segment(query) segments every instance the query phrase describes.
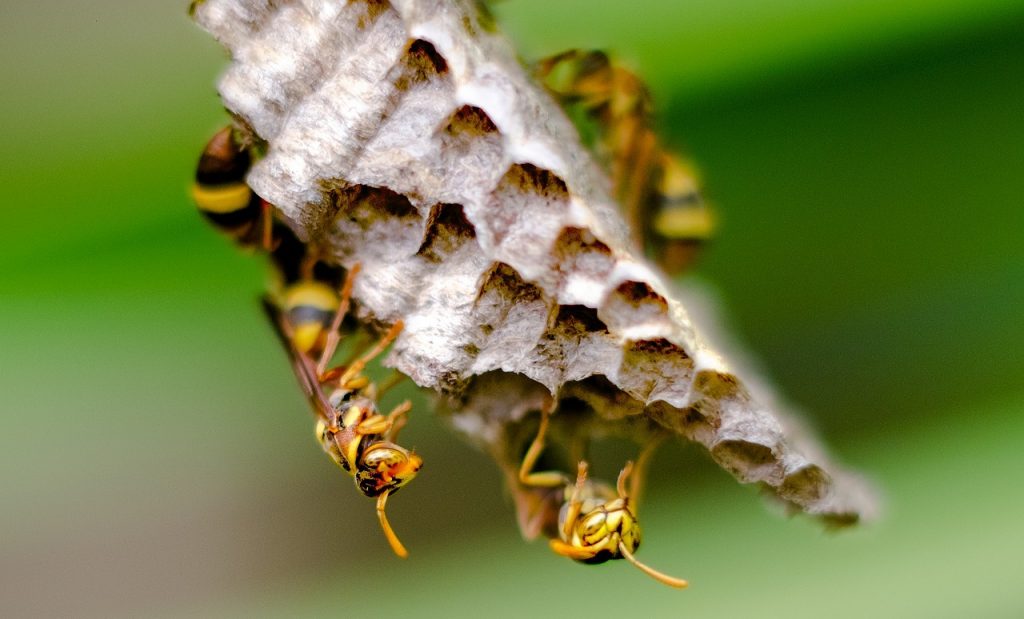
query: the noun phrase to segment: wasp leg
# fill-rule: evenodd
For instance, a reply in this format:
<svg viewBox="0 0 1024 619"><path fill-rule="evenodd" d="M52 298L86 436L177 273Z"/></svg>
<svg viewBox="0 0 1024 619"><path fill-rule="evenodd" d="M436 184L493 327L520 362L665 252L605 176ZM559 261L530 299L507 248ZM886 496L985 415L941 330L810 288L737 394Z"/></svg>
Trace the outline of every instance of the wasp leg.
<svg viewBox="0 0 1024 619"><path fill-rule="evenodd" d="M354 434L365 436L375 436L383 434L390 431L392 427L392 420L388 417L376 413L368 416L353 427Z"/></svg>
<svg viewBox="0 0 1024 619"><path fill-rule="evenodd" d="M621 470L617 479L616 488L619 498L628 501L630 496L626 488L626 481L630 476L633 470L634 465L632 461L627 461L622 470Z"/></svg>
<svg viewBox="0 0 1024 619"><path fill-rule="evenodd" d="M406 400L394 408L386 417L390 423L390 427L385 436L384 439L391 442L397 443L398 434L408 421L408 413L411 409L412 405L410 401Z"/></svg>
<svg viewBox="0 0 1024 619"><path fill-rule="evenodd" d="M540 60L535 65L534 74L562 104L581 103L589 110L600 108L608 102L608 95L612 89L610 85L613 75L610 61L606 53L596 50L571 49Z"/></svg>
<svg viewBox="0 0 1024 619"><path fill-rule="evenodd" d="M586 436L582 432L574 433L569 446L569 461L578 463L587 460L589 454L590 438Z"/></svg>
<svg viewBox="0 0 1024 619"><path fill-rule="evenodd" d="M306 245L306 252L302 258L298 269L300 278L306 280L311 280L315 279L314 274L315 265L320 261L320 251L312 245Z"/></svg>
<svg viewBox="0 0 1024 619"><path fill-rule="evenodd" d="M582 50L574 49L570 49L541 59L535 63L533 71L535 76L540 80L544 80L553 73L555 69L560 63L577 58L582 52Z"/></svg>
<svg viewBox="0 0 1024 619"><path fill-rule="evenodd" d="M588 464L585 460L578 463L577 477L568 505L567 511L564 522L563 534L565 538L570 538L572 533L572 527L579 517L582 507L582 496L588 473Z"/></svg>
<svg viewBox="0 0 1024 619"><path fill-rule="evenodd" d="M343 283L339 297L339 304L329 329L325 346L317 365L317 373L322 376L326 373L327 367L334 355L341 338L340 333L341 323L348 312L354 280L362 265L356 263L349 270Z"/></svg>
<svg viewBox="0 0 1024 619"><path fill-rule="evenodd" d="M637 458L628 492L628 496L629 502L634 506L638 505L643 489L649 463L654 453L667 436L663 433L659 433L657 436L650 440L642 450ZM619 489L620 497L625 499L627 496L623 495L622 489ZM636 507L634 507L632 512L636 513Z"/></svg>
<svg viewBox="0 0 1024 619"><path fill-rule="evenodd" d="M378 341L372 349L348 365L337 381L339 386L346 389L358 389L366 386L369 382L367 378L361 374L367 364L384 351L398 336L404 327L404 323L398 319L392 326Z"/></svg>
<svg viewBox="0 0 1024 619"><path fill-rule="evenodd" d="M269 253L275 249L273 235L273 225L274 221L273 206L265 200L261 200L261 213L260 215L262 228L261 241L261 246L263 250Z"/></svg>
<svg viewBox="0 0 1024 619"><path fill-rule="evenodd" d="M382 396L390 390L402 382L406 377L404 374L397 370L393 370L390 376L384 381L380 385L376 393L378 396Z"/></svg>
<svg viewBox="0 0 1024 619"><path fill-rule="evenodd" d="M522 461L518 476L519 482L527 486L542 487L556 487L566 483L565 475L559 471L531 472L545 447L545 438L548 428L550 415L555 405L555 400L552 396L541 409L541 422L536 435Z"/></svg>

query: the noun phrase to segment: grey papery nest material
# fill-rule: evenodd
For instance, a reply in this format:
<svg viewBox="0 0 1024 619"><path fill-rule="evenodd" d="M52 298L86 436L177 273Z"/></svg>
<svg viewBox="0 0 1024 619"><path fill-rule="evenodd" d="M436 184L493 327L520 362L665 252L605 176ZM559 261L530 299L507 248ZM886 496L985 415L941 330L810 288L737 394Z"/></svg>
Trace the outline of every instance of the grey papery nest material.
<svg viewBox="0 0 1024 619"><path fill-rule="evenodd" d="M418 384L443 394L453 425L489 450L507 470L521 453L508 446L517 424L552 392L588 416L579 431L626 433L641 441L659 426L707 447L713 459L743 482L761 484L790 506L835 523L849 523L873 511L874 503L861 480L836 468L808 434L780 415L768 389L751 389L757 377L741 376L696 328L670 282L639 254L610 195L609 183L554 100L529 77L507 42L468 0L336 1L207 0L195 7L195 19L228 49L233 60L219 87L225 106L268 148L247 179L259 195L277 206L302 238L322 245L340 265L362 264L353 294L361 321L406 324L387 361Z"/></svg>

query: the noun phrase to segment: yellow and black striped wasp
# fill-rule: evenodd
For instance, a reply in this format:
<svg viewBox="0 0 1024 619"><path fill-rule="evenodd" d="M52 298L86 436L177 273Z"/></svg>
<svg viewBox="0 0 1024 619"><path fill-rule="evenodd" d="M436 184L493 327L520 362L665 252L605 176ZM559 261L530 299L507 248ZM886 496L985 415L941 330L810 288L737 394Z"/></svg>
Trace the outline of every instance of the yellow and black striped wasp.
<svg viewBox="0 0 1024 619"><path fill-rule="evenodd" d="M649 92L638 77L600 51L571 50L539 61L536 68L537 77L570 112L579 112L595 134L592 140L596 153L609 167L615 195L634 234L636 243L645 250L649 244L664 268L674 274L683 271L692 263L698 250L711 236L715 227L714 215L703 199L697 174L692 165L676 154L666 150L653 130L653 114Z"/></svg>
<svg viewBox="0 0 1024 619"><path fill-rule="evenodd" d="M243 247L253 247L268 251L273 249L275 228L272 206L253 192L245 181L254 157L254 147L248 144L241 131L229 124L214 134L203 150L196 170L195 179L191 192L198 209L211 224Z"/></svg>
<svg viewBox="0 0 1024 619"><path fill-rule="evenodd" d="M254 249L268 253L276 282L271 286L276 306L281 308L288 317L292 326L295 344L301 352L316 355L325 347L327 329L339 306L338 288L342 271L321 261L314 247L299 240L293 231L276 217L276 209L250 189L245 179L257 153L255 147L248 145L243 133L231 124L216 133L206 145L200 157L192 190L192 196L199 210L212 225L244 248Z"/></svg>
<svg viewBox="0 0 1024 619"><path fill-rule="evenodd" d="M302 349L303 342L293 326L292 319L268 296L263 299L264 308L288 354L297 378L317 417L316 436L322 448L340 468L353 477L356 485L364 495L377 498L376 510L383 531L394 552L404 559L408 554L388 522L385 510L387 498L415 477L422 466L422 458L395 442L411 406L407 400L386 415L379 414L377 403L377 387L362 373L367 363L384 351L403 329L401 321L395 323L371 350L345 365L328 368L340 339L339 330L348 309L353 280L358 271L358 265L349 271L324 344ZM319 350L319 360L315 362L311 354Z"/></svg>
<svg viewBox="0 0 1024 619"><path fill-rule="evenodd" d="M542 407L540 426L521 463L517 480L530 495L525 495L538 529L545 530L543 522L557 505L557 528L555 532L548 531L550 548L556 553L586 564L597 564L616 559L624 559L659 582L679 589L688 587L688 581L667 575L640 562L634 555L640 544L641 532L634 505L639 493L647 462L659 441L652 441L644 449L635 466L628 461L619 474L615 488L588 477L588 466L585 460L578 460L575 482L566 474L557 470L537 472L533 471L545 447L545 440L554 403L553 398Z"/></svg>
<svg viewBox="0 0 1024 619"><path fill-rule="evenodd" d="M365 366L395 339L403 326L398 321L372 349L346 366L328 368L340 340L341 325L348 312L353 282L359 267L352 267L338 292L341 269L322 262L317 248L303 242L275 216L275 208L252 191L244 181L255 155L236 128L229 126L217 132L204 149L198 165L192 195L205 219L240 245L268 253L276 281L262 304L292 363L296 375L317 416L316 434L319 444L338 466L351 475L362 494L377 498L377 514L387 540L398 557L406 557L408 553L391 528L385 510L387 498L416 476L423 459L395 443L399 430L404 426L410 403L406 400L386 416L378 413L376 386L362 373Z"/></svg>

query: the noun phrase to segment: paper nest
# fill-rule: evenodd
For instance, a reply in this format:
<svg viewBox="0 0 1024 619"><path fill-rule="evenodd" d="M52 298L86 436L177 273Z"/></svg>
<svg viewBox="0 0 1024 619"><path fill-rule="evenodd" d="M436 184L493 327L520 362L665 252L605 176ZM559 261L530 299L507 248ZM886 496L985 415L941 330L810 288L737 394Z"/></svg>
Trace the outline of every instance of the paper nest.
<svg viewBox="0 0 1024 619"><path fill-rule="evenodd" d="M834 466L811 436L781 414L769 389L755 389L757 377L742 378L698 333L672 285L631 246L626 227L609 194L609 186L558 105L530 79L509 45L469 0L335 1L207 0L195 6L195 19L227 48L233 60L219 87L225 106L267 146L267 155L253 167L247 181L259 195L276 205L303 238L323 245L340 265L363 265L353 292L360 320L386 324L402 318L406 325L387 361L420 385L443 393L453 424L511 467L519 447L506 445L515 427L551 393L591 412L588 428L624 429L641 441L659 426L706 447L715 461L743 482L760 484L790 507L844 525L871 514L875 504L862 480Z"/></svg>

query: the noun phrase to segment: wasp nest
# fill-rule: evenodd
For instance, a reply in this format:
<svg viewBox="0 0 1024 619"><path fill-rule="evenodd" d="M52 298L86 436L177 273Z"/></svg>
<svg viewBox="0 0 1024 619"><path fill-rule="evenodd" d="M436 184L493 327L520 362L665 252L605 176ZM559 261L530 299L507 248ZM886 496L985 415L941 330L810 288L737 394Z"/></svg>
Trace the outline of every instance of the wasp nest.
<svg viewBox="0 0 1024 619"><path fill-rule="evenodd" d="M252 169L247 181L258 194L275 205L303 239L323 247L339 265L362 264L353 294L362 321L406 324L387 362L420 384L443 394L454 424L512 468L522 452L506 446L517 423L554 393L572 410L586 409L585 432L620 431L641 439L660 427L705 446L715 461L743 482L762 484L790 507L840 523L853 522L870 510L871 502L858 479L833 467L813 440L769 409L770 396L755 397L750 387L698 332L672 287L635 249L611 195L608 181L581 144L575 129L554 100L528 76L508 44L470 0L208 0L194 6L194 18L229 50L233 62L218 86L226 108L266 147L266 155Z"/></svg>

